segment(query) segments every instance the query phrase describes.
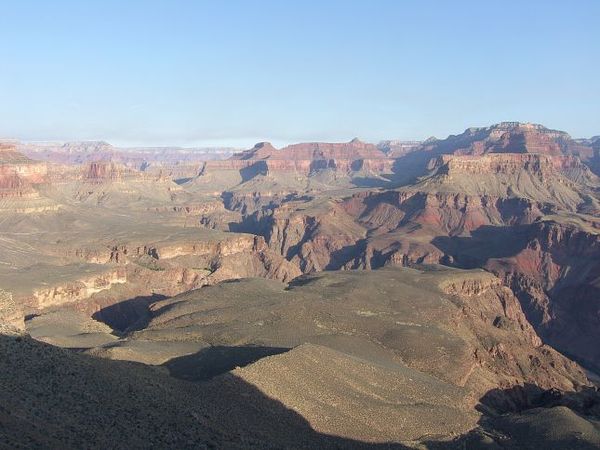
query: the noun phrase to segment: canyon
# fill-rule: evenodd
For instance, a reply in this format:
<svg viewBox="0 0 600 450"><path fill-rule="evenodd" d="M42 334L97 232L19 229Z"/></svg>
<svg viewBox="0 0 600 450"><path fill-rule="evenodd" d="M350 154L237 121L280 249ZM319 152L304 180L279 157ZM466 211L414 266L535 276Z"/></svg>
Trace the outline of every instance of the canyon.
<svg viewBox="0 0 600 450"><path fill-rule="evenodd" d="M400 141L292 144L279 149L264 141L249 149L118 148L106 143L0 143L0 338L2 384L21 391L32 384L30 373L40 373L62 395L56 418L49 413L57 407L48 392L36 391L22 401L4 388L0 405L0 437L15 445L81 445L69 427L87 427L95 440L110 446L111 436L101 425L114 416L128 431L128 440L134 447L149 438L157 445L175 448L215 446L370 448L535 448L540 445L590 449L600 444L600 396L598 392L600 325L600 171L598 138L574 139L564 132L529 123L505 122L436 140ZM110 416L65 415L80 395L86 407L102 404ZM34 396L41 400L42 425L20 436L10 433L34 418ZM63 370L90 380L91 388L75 380L70 391L59 385ZM121 404L131 394L137 409L148 412L146 419ZM19 376L7 377L11 365L18 364ZM551 440L545 426L561 430Z"/></svg>

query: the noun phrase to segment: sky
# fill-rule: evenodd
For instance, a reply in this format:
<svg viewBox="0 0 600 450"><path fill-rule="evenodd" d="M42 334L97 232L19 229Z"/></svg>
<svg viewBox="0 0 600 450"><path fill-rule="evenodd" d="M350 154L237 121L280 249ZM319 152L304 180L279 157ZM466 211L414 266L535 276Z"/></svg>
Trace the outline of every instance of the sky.
<svg viewBox="0 0 600 450"><path fill-rule="evenodd" d="M466 128L506 121L528 121L567 131L576 138L600 135L600 0L551 1L315 0L258 1L248 0L141 0L31 1L0 1L0 137L26 140L105 140L117 145L250 146L265 139L279 145L303 141L347 141L355 137L372 142L387 139L421 139L458 134Z"/></svg>

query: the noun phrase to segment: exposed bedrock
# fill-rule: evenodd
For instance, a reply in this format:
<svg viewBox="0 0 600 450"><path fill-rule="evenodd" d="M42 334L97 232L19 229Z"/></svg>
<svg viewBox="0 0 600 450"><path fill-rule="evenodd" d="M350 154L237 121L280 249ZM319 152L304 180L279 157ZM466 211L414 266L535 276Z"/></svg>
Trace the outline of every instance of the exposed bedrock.
<svg viewBox="0 0 600 450"><path fill-rule="evenodd" d="M13 300L13 297L11 293L0 289L0 334L14 334L23 332L25 328L24 318L24 314L22 306Z"/></svg>
<svg viewBox="0 0 600 450"><path fill-rule="evenodd" d="M544 340L563 352L596 370L600 367L600 350L597 345L600 335L600 292L596 285L600 270L598 255L600 251L600 237L595 228L566 222L560 218L538 222L518 228L510 227L504 229L492 227L476 230L471 237L436 238L434 242L439 248L452 257L455 264L464 267L483 267L498 275L517 295L529 320L535 327Z"/></svg>

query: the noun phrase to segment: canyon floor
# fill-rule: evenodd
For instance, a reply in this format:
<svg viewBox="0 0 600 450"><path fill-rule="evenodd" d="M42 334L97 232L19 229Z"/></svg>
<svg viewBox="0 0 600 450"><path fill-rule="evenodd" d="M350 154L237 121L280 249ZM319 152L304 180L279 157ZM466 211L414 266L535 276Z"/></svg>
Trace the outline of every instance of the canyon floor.
<svg viewBox="0 0 600 450"><path fill-rule="evenodd" d="M9 448L541 448L600 448L600 399L596 374L600 372L600 185L597 140L574 140L568 134L536 125L509 122L423 143L373 145L361 142L296 144L279 150L266 142L227 158L185 153L185 160L162 158L93 142L50 147L14 143L0 144L0 445Z"/></svg>

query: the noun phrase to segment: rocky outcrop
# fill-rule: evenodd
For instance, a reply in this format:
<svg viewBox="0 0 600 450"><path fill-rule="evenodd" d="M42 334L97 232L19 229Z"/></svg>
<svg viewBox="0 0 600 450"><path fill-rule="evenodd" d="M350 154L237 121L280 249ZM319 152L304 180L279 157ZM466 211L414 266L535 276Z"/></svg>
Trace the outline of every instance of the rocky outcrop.
<svg viewBox="0 0 600 450"><path fill-rule="evenodd" d="M496 327L507 329L515 327L523 334L525 339L529 341L532 346L537 347L542 346L542 341L526 318L520 303L511 290L504 285L501 279L485 272L476 273L471 272L466 276L454 276L440 280L439 287L448 294L457 296L468 300L465 307L470 308L470 313L473 317L478 314L489 317L495 317L492 324Z"/></svg>
<svg viewBox="0 0 600 450"><path fill-rule="evenodd" d="M77 262L61 269L44 268L38 272L34 267L29 274L31 288L22 288L17 300L33 310L41 310L51 307L71 306L90 314L119 302L137 297L160 295L171 296L193 289L227 280L248 277L265 277L287 282L302 274L296 265L269 249L263 237L246 234L229 234L221 238L189 239L183 237L145 243L133 241L124 243L75 247L61 251L54 250L56 258Z"/></svg>
<svg viewBox="0 0 600 450"><path fill-rule="evenodd" d="M170 182L170 177L160 171L156 172L145 171L141 171L127 167L123 165L110 160L100 160L98 161L93 161L83 166L81 177L82 181L93 184L98 183L136 181L142 181L144 180Z"/></svg>
<svg viewBox="0 0 600 450"><path fill-rule="evenodd" d="M48 171L47 165L30 159L21 153L17 151L16 146L12 144L0 143L0 168L6 172L10 171L27 181L33 184L40 183L44 181Z"/></svg>
<svg viewBox="0 0 600 450"><path fill-rule="evenodd" d="M365 238L365 229L355 222L344 210L341 205L335 202L318 203L312 208L294 210L291 204L287 204L273 210L267 216L256 213L252 216L255 230L263 235L267 244L271 250L281 255L301 269L303 273L342 268L354 255L355 247L359 241Z"/></svg>
<svg viewBox="0 0 600 450"><path fill-rule="evenodd" d="M83 166L72 166L63 170L57 170L49 184L49 189L54 197L66 203L85 203L89 205L104 206L115 208L124 207L140 209L163 208L168 205L172 207L185 207L184 201L189 199L180 186L173 182L167 175L160 173L143 172L109 160L91 161Z"/></svg>
<svg viewBox="0 0 600 450"><path fill-rule="evenodd" d="M25 329L23 309L14 301L11 293L1 290L0 291L0 335L19 333L22 333Z"/></svg>
<svg viewBox="0 0 600 450"><path fill-rule="evenodd" d="M36 193L33 189L31 184L23 177L18 174L12 167L4 167L0 166L0 198L14 198L33 197Z"/></svg>
<svg viewBox="0 0 600 450"><path fill-rule="evenodd" d="M123 173L123 169L118 167L115 163L104 161L93 161L86 168L83 177L87 182L103 182L109 180L118 180L122 179Z"/></svg>
<svg viewBox="0 0 600 450"><path fill-rule="evenodd" d="M560 350L596 369L600 368L600 353L595 343L600 337L598 333L600 322L600 298L596 283L597 278L600 274L600 266L596 260L600 250L600 237L595 229L583 229L579 226L558 221L549 220L533 224L529 227L524 245L507 257L490 259L484 266L504 279L506 284L512 288L519 297L528 318L545 340Z"/></svg>
<svg viewBox="0 0 600 450"><path fill-rule="evenodd" d="M430 138L423 142L415 149L401 150L399 154L395 156L397 162L395 169L397 179L405 183L412 183L416 177L426 175L428 162L432 159L443 155L466 156L479 156L498 153L509 154L538 154L552 157L565 156L577 157L597 174L600 166L599 159L591 141L573 139L565 132L549 129L541 125L528 123L512 122L505 122L485 127L478 127L470 128L457 135L451 135L444 139ZM395 155L390 151L389 156Z"/></svg>
<svg viewBox="0 0 600 450"><path fill-rule="evenodd" d="M93 295L102 291L110 289L116 285L127 283L126 271L121 268L108 268L97 273L88 275L83 273L71 280L59 281L47 285L34 288L31 294L20 295L18 300L28 307L36 310L76 303L89 298Z"/></svg>

